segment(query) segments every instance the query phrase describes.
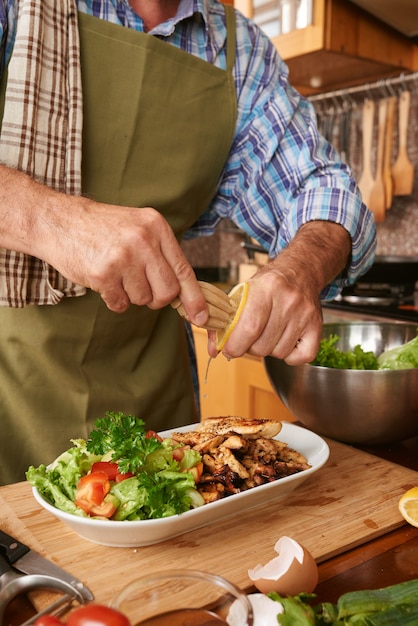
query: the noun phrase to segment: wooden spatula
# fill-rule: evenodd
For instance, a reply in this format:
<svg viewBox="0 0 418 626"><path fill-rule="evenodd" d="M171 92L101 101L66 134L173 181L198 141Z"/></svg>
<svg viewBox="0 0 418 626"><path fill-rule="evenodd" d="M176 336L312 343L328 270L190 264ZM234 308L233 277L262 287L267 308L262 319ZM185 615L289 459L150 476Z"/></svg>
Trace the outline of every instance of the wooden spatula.
<svg viewBox="0 0 418 626"><path fill-rule="evenodd" d="M362 116L362 133L363 137L362 141L363 151L363 159L362 172L358 184L362 194L363 202L369 207L370 194L375 182L372 172L371 157L373 137L374 119L374 114L375 106L373 100L368 99L364 101Z"/></svg>
<svg viewBox="0 0 418 626"><path fill-rule="evenodd" d="M384 162L383 169L383 178L385 189L385 198L386 210L390 209L392 205L393 191L392 166L392 155L393 139L394 125L396 101L395 96L390 96L387 101L386 131L385 134Z"/></svg>
<svg viewBox="0 0 418 626"><path fill-rule="evenodd" d="M408 156L407 149L407 142L410 102L410 91L404 90L400 95L398 108L399 110L399 148L397 158L392 168L393 188L393 195L398 196L408 195L412 194L414 178L414 167Z"/></svg>
<svg viewBox="0 0 418 626"><path fill-rule="evenodd" d="M387 108L387 99L386 98L379 100L378 111L378 125L377 144L376 171L375 180L370 192L368 207L373 212L376 222L382 222L385 218L386 209L385 196L385 189L383 177L383 164L385 137Z"/></svg>

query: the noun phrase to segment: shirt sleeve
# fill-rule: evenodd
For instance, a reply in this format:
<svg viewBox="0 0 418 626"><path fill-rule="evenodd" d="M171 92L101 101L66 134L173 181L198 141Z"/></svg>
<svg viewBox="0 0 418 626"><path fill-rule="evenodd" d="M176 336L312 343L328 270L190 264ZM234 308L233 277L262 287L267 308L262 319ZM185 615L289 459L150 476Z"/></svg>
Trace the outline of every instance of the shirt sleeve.
<svg viewBox="0 0 418 626"><path fill-rule="evenodd" d="M18 0L0 0L0 78L12 52L14 42L18 9Z"/></svg>
<svg viewBox="0 0 418 626"><path fill-rule="evenodd" d="M324 290L320 297L327 299L335 297L342 287L353 282L370 267L373 261L376 244L375 224L371 213L362 202L360 193L350 170L334 149L318 132L315 111L311 104L289 85L287 67L268 38L254 25L237 13L237 58L235 72L238 100L238 114L235 138L221 178L217 193L208 209L195 224L189 236L212 233L222 218L230 219L267 249L270 257L274 257L289 244L301 226L312 220L326 220L340 224L350 233L352 244L352 254L347 271Z"/></svg>

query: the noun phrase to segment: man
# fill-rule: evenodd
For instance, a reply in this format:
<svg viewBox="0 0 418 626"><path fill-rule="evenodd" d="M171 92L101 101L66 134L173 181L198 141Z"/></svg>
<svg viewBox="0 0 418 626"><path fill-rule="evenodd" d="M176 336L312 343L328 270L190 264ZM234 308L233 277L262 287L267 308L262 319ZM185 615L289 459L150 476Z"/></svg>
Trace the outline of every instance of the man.
<svg viewBox="0 0 418 626"><path fill-rule="evenodd" d="M184 324L168 304L178 295L193 323L204 326L208 311L192 270L178 244L183 236L210 235L222 218L230 218L268 249L272 261L252 279L244 312L223 351L229 357L272 354L294 364L310 361L316 355L322 322L320 298L332 297L371 265L375 247L375 225L348 170L331 147L319 136L312 107L289 86L286 68L269 40L255 25L215 0L60 0L4 0L0 5L3 68L1 89L0 184L0 304L0 411L2 427L0 466L2 483L22 479L29 464L47 463L69 445L69 438L86 437L95 419L107 410L126 411L143 418L151 429L159 430L197 420ZM215 355L214 341L209 338L209 354Z"/></svg>

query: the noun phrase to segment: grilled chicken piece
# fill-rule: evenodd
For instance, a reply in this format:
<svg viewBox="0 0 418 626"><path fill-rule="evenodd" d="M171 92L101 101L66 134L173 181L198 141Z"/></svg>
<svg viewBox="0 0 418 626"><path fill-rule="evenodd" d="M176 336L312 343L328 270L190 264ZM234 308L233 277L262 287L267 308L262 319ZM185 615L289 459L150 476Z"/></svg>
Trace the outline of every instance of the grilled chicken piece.
<svg viewBox="0 0 418 626"><path fill-rule="evenodd" d="M246 419L235 416L228 416L226 417L211 417L207 418L200 423L199 428L199 432L209 432L220 435L223 434L235 433L243 435L247 438L252 438L261 437L272 438L280 432L282 426L280 421L264 419Z"/></svg>
<svg viewBox="0 0 418 626"><path fill-rule="evenodd" d="M245 451L248 447L248 441L244 437L234 434L222 439L222 447L228 448L232 450L238 450Z"/></svg>
<svg viewBox="0 0 418 626"><path fill-rule="evenodd" d="M242 479L245 479L249 477L248 471L246 469L238 460L234 455L230 449L225 447L222 444L218 449L218 456L221 462L226 465Z"/></svg>
<svg viewBox="0 0 418 626"><path fill-rule="evenodd" d="M177 442L191 447L201 453L206 452L212 448L217 448L222 442L224 438L222 435L215 435L212 433L205 433L198 431L189 431L187 432L175 432L170 435L170 439Z"/></svg>

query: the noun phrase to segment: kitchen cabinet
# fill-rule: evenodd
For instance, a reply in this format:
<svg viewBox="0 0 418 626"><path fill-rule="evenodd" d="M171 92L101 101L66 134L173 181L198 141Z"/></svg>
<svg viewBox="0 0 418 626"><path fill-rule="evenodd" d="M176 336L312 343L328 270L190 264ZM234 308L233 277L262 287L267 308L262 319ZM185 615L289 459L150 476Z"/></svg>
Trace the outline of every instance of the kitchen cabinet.
<svg viewBox="0 0 418 626"><path fill-rule="evenodd" d="M413 71L418 68L418 47L412 40L348 0L314 0L313 5L312 24L270 38L288 65L292 84L303 94L309 95L369 82L404 72ZM235 6L262 26L264 20L263 12L272 11L272 3L252 0L234 0Z"/></svg>
<svg viewBox="0 0 418 626"><path fill-rule="evenodd" d="M265 371L262 359L248 355L228 362L221 353L216 359L212 359L208 368L207 339L207 334L205 330L198 328L193 328L198 366L200 389L201 413L202 419L212 416L220 416L235 415L247 418L264 418L295 421L294 417L283 404L275 393Z"/></svg>

